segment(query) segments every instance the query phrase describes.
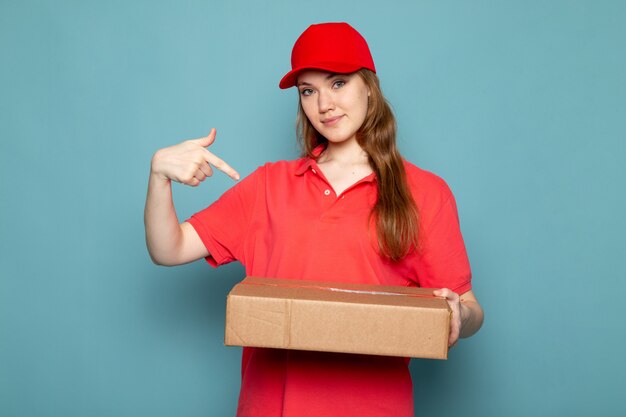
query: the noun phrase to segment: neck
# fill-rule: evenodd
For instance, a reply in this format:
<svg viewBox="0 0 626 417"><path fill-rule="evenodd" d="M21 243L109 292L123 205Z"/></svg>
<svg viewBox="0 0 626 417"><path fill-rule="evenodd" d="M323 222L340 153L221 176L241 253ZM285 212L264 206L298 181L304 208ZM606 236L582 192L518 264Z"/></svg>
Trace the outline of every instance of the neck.
<svg viewBox="0 0 626 417"><path fill-rule="evenodd" d="M320 156L317 162L320 163L333 162L342 165L362 165L364 164L369 165L369 161L367 153L362 149L355 139L350 140L339 143L328 142L326 149Z"/></svg>

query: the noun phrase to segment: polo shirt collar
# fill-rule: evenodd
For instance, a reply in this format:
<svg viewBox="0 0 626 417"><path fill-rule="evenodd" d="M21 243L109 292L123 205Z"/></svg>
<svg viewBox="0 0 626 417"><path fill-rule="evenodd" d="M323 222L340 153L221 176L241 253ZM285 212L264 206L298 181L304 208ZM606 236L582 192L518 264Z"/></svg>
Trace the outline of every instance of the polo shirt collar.
<svg viewBox="0 0 626 417"><path fill-rule="evenodd" d="M300 162L295 171L295 175L301 176L308 170L315 167L316 165L315 159L310 157L302 157L299 162ZM325 144L321 144L313 149L312 154L316 158L322 153L325 148Z"/></svg>
<svg viewBox="0 0 626 417"><path fill-rule="evenodd" d="M302 176L306 172L311 169L318 169L317 164L315 159L310 157L304 157L299 160L299 163L296 167L295 172L294 172L296 176ZM322 153L325 148L325 144L321 144L314 148L312 153L314 157L318 157ZM376 175L372 173L358 182L372 182L376 180Z"/></svg>
<svg viewBox="0 0 626 417"><path fill-rule="evenodd" d="M311 168L314 162L315 161L311 158L307 157L304 157L299 160L295 170L295 175L300 176L302 176L305 172Z"/></svg>

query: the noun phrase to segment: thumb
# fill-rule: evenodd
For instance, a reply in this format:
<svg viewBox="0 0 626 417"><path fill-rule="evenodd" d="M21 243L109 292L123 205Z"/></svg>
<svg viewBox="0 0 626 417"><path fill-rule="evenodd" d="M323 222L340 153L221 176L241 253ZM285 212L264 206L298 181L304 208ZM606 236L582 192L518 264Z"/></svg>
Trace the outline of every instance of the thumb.
<svg viewBox="0 0 626 417"><path fill-rule="evenodd" d="M433 292L433 295L437 297L442 297L447 299L449 295L449 291L447 289L443 288L439 289L435 289Z"/></svg>
<svg viewBox="0 0 626 417"><path fill-rule="evenodd" d="M211 145L214 141L216 136L216 129L212 128L210 132L207 136L196 139L193 139L192 142L194 142L203 147L207 147Z"/></svg>

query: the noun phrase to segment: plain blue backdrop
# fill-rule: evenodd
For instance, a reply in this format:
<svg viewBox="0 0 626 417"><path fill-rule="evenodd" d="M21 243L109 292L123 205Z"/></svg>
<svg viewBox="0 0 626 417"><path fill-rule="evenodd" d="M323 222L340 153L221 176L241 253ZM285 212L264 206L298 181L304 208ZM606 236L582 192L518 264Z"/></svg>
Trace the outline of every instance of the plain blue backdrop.
<svg viewBox="0 0 626 417"><path fill-rule="evenodd" d="M240 349L223 346L225 298L231 286L243 277L243 267L235 263L214 271L203 261L171 269L152 265L144 244L143 209L151 156L157 149L219 129L213 151L245 175L266 161L297 157L294 127L297 94L277 89L277 82L288 69L292 43L311 22L348 21L368 39L385 92L398 117L400 149L407 159L443 177L454 191L474 275L474 288L487 314L484 329L452 350L448 361L412 360L417 416L626 416L624 397L626 328L624 324L626 201L626 1L372 1L297 2L293 1L0 1L0 416L7 417L233 416L238 398ZM180 220L209 204L233 183L219 174L197 188L173 187Z"/></svg>

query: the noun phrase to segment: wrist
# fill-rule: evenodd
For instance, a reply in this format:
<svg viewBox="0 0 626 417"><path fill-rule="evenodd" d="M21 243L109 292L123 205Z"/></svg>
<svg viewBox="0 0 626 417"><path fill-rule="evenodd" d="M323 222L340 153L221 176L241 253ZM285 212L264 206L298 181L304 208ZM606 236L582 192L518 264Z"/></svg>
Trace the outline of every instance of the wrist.
<svg viewBox="0 0 626 417"><path fill-rule="evenodd" d="M171 181L169 178L162 174L158 172L157 172L153 169L151 169L150 176L150 182L157 184L170 185Z"/></svg>
<svg viewBox="0 0 626 417"><path fill-rule="evenodd" d="M463 328L465 328L471 317L471 312L472 312L471 308L466 305L462 300L459 304L460 306L461 332L463 331Z"/></svg>
<svg viewBox="0 0 626 417"><path fill-rule="evenodd" d="M170 181L168 177L163 173L163 160L164 150L160 149L154 154L151 160L150 172L150 176L155 179L163 182L167 181L168 182Z"/></svg>

